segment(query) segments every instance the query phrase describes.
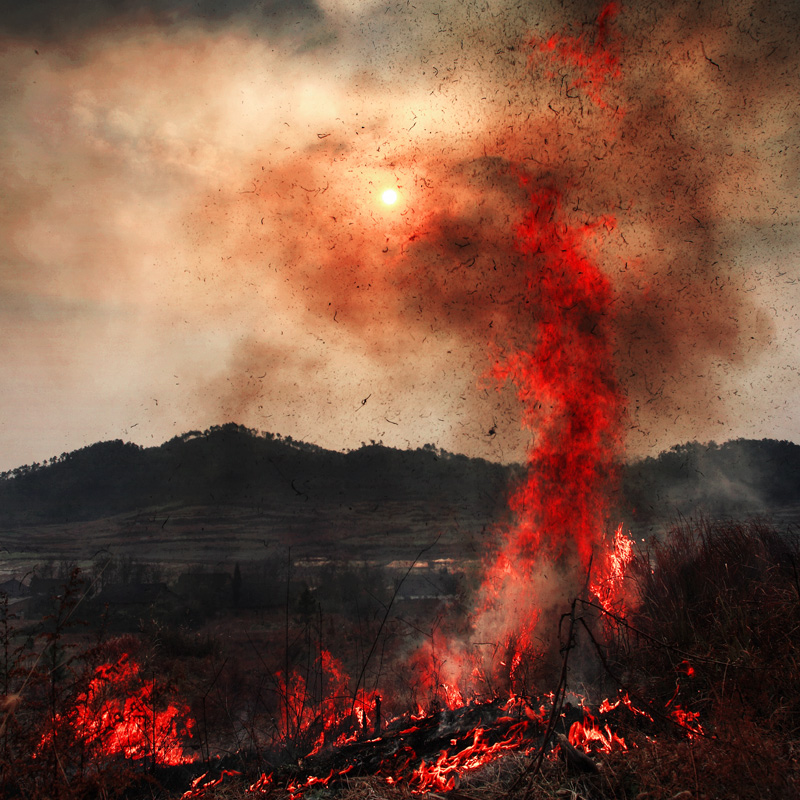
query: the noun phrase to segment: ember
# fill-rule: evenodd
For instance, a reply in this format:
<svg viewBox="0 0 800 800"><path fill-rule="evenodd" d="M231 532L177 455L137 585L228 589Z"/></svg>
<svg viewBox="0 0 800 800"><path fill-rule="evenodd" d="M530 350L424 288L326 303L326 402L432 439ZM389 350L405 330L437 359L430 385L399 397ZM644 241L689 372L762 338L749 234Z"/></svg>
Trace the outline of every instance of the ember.
<svg viewBox="0 0 800 800"><path fill-rule="evenodd" d="M592 44L585 35L577 37L566 35L553 35L546 41L533 41L532 45L536 52L556 57L563 65L574 68L577 75L570 83L569 90L581 90L601 108L609 107L602 94L607 85L607 78L619 78L621 74L619 63L619 46L610 34L609 25L619 12L619 3L609 2L601 11L597 19L595 38ZM549 71L545 74L551 78L556 76L554 72Z"/></svg>
<svg viewBox="0 0 800 800"><path fill-rule="evenodd" d="M699 712L694 712L688 711L677 705L675 705L669 712L670 716L675 722L686 730L686 733L689 738L705 735L702 725L698 721L700 716Z"/></svg>
<svg viewBox="0 0 800 800"><path fill-rule="evenodd" d="M521 729L525 727L525 722L510 728L508 737L492 744L486 742L486 731L480 727L475 730L471 744L463 749L453 753L444 749L435 763L429 764L424 761L413 772L409 781L413 793L420 793L432 790L437 791L448 791L454 788L459 775L478 769L496 759L505 750L522 750L523 734Z"/></svg>

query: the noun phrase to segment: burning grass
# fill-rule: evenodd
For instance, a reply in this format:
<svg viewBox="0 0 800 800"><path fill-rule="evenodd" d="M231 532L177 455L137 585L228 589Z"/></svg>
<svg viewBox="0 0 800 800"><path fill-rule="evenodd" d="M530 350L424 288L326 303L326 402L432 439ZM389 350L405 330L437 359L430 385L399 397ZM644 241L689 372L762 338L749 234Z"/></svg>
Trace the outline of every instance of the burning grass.
<svg viewBox="0 0 800 800"><path fill-rule="evenodd" d="M260 701L235 695L253 690L253 682L230 678L225 655L217 648L213 658L170 658L171 666L134 636L93 645L82 652L66 634L69 595L59 621L44 621L38 646L23 656L13 632L6 633L2 746L2 792L8 798L123 796L172 798L335 797L352 800L446 794L454 798L575 798L796 797L800 775L800 671L797 664L800 603L798 540L761 522L714 522L702 519L681 523L639 551L609 546L608 573L622 579L625 587L589 580L595 591L578 597L562 618L555 654L523 653L536 663L515 665L536 675L537 693L499 696L465 701L456 688L436 684L428 701L405 708L380 675L374 675L383 693L383 718L375 705L380 694L360 691L354 704L354 669L326 653L304 673L301 658L294 658L289 685L281 683L280 665L270 678L266 658L251 665L275 691L273 720L266 705L248 722L253 734L234 754L209 751L209 742L226 739L208 726L226 723L222 714L211 715L212 688L224 686L230 714ZM402 673L402 650L386 649L383 676ZM166 669L172 675L169 694L156 703L152 693ZM167 753L185 753L190 762L199 748L201 761L170 768ZM145 734L138 751L127 739L137 727L137 708ZM148 745L147 727L164 741ZM166 714L160 729L150 710ZM559 629L558 615L542 622ZM147 664L146 675L134 665Z"/></svg>
<svg viewBox="0 0 800 800"><path fill-rule="evenodd" d="M617 224L609 215L589 220L546 175L528 173L520 163L514 168L530 201L509 233L517 243L516 296L524 323L498 319L490 376L513 386L532 437L524 480L511 492L507 527L495 528L480 583L460 615L447 607L429 628L411 625L396 613L397 592L374 600L371 614L357 601L355 620L333 626L309 589L299 618L290 618L291 562L287 560L285 624L251 644L259 663L247 671L235 665L242 653L198 665L180 700L161 705L167 724L156 727L152 684L144 684L141 706L154 706L146 724L175 738L155 746L152 733L143 753L150 774L168 774L165 753L180 753L192 726L172 724L180 708L197 709L203 775L188 775L178 794L130 783L127 796L217 797L351 798L449 794L453 799L609 798L797 797L800 688L797 649L800 615L797 542L759 523L683 523L638 553L622 529L605 536L616 503L627 403L616 365L618 296L598 260L598 239ZM24 692L6 654L6 695L17 697L6 715L0 778L6 797L107 797L121 785L94 779L113 763L142 761L141 753L102 728L112 751L83 763L100 737L93 717L74 709L93 703L99 667L88 658L65 657L62 630L71 613L65 599L28 675L37 677ZM605 100L609 80L619 77L614 2L601 11L592 35L553 37L533 49L580 73L571 83L614 120L618 115ZM223 755L211 721L228 725L229 752ZM49 758L43 778L29 762L45 744ZM130 698L115 698L107 707L125 718ZM125 671L126 660L101 665L102 676Z"/></svg>
<svg viewBox="0 0 800 800"><path fill-rule="evenodd" d="M410 726L388 726L381 736L326 753L290 769L293 779L275 779L264 792L276 797L311 795L357 800L367 797L451 796L456 800L515 798L530 800L559 797L632 799L703 798L781 798L797 796L800 773L798 762L800 678L796 665L800 609L797 540L760 522L712 522L704 519L682 523L631 556L627 564L627 604L607 605L600 595L574 604L567 635L562 627L562 678L550 675L553 691L536 710L533 698L519 698L509 707L498 702L473 703L425 716ZM250 797L254 793L241 783L238 795L233 784L220 797ZM304 784L298 776L314 772L323 778ZM574 694L578 687L592 694L590 699ZM612 696L599 703L604 691Z"/></svg>

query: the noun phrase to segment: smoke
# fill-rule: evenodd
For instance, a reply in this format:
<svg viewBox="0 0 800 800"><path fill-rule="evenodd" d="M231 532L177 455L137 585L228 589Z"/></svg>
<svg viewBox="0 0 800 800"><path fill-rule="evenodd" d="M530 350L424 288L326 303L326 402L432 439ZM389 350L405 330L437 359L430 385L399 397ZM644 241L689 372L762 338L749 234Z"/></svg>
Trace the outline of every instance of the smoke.
<svg viewBox="0 0 800 800"><path fill-rule="evenodd" d="M630 398L631 425L647 436L666 418L691 427L726 415L727 398L711 373L723 362L735 368L751 363L770 342L771 325L766 311L746 292L745 276L735 269L728 221L732 208L743 203L735 188L763 171L754 158L736 147L734 131L726 124L702 127L709 113L707 87L690 85L677 94L670 71L703 69L705 81L718 81L699 32L692 32L679 62L655 58L653 41L626 35L637 26L623 17L614 24L627 29L615 39L625 73L602 101L611 112L581 93L583 74L579 66L570 72L534 47L545 39L514 42L521 51L498 69L505 78L515 68L513 113L490 104L481 108L480 126L466 118L458 131L442 126L435 139L404 147L386 136L384 118L358 120L352 115L316 132L319 138L281 168L254 173L253 196L222 205L217 217L249 213L253 222L262 214L261 228L243 223L234 259L252 266L251 278L261 280L256 252L266 242L280 250L291 294L282 299L323 326L343 325L373 353L402 363L403 355L426 336L456 335L480 375L480 349L502 329L504 346L521 347L530 339L538 311L527 301L512 230L528 207L520 177L563 188L577 222L612 213L619 223L601 255L616 288L616 357L620 377ZM399 186L404 209L388 212L377 207L379 191L388 184ZM748 98L714 89L716 109L723 117ZM418 123L412 100L394 96L394 107L414 128ZM667 31L676 18L663 18L660 25ZM555 78L541 79L555 68Z"/></svg>
<svg viewBox="0 0 800 800"><path fill-rule="evenodd" d="M77 42L118 28L154 24L167 30L182 25L202 25L208 30L240 24L246 24L255 31L262 30L274 35L301 21L318 19L321 15L316 4L306 0L265 0L255 3L244 0L227 0L223 2L171 0L66 0L36 0L36 2L15 5L5 10L0 26L0 31L14 37L32 39L39 42L61 44L66 41Z"/></svg>
<svg viewBox="0 0 800 800"><path fill-rule="evenodd" d="M143 442L231 418L336 448L375 438L401 447L432 440L449 449L506 460L523 458L529 441L513 392L490 379L489 342L510 350L526 346L540 312L526 293L512 229L530 209L523 183L560 189L569 224L581 225L611 214L617 225L598 242L596 258L615 291L613 363L627 399L630 448L637 453L678 440L754 432L752 419L790 419L764 399L768 376L789 356L789 314L769 309L796 268L775 255L795 245L790 229L797 176L791 97L796 86L795 10L792 4L623 7L598 38L597 5L585 3L518 9L449 3L416 7L328 4L146 3L21 6L5 17L3 117L2 329L13 345L1 368L13 378L2 415L29 439L90 440L133 431ZM602 87L589 67L543 46L553 36L617 58L619 76ZM390 184L401 193L397 207L382 206L379 193ZM25 452L23 439L6 452Z"/></svg>

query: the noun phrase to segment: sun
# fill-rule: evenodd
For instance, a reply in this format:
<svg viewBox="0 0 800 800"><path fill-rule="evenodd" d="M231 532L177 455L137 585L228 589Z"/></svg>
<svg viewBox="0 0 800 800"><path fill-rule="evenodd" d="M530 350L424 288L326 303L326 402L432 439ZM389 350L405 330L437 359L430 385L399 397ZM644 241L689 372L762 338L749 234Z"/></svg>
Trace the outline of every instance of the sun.
<svg viewBox="0 0 800 800"><path fill-rule="evenodd" d="M382 198L383 202L387 205L393 205L397 202L398 198L398 193L393 189L386 189L382 194Z"/></svg>

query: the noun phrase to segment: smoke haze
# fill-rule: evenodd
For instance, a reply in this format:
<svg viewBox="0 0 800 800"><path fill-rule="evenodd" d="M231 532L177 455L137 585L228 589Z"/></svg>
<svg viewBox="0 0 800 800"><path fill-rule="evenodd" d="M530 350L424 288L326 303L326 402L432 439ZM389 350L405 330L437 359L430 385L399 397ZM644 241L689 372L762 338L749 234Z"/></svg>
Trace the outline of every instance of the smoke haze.
<svg viewBox="0 0 800 800"><path fill-rule="evenodd" d="M530 188L558 188L575 225L615 218L592 252L615 291L613 340L618 380L627 398L628 451L643 454L681 440L760 436L797 439L797 195L798 18L794 3L744 3L623 5L604 33L603 49L618 59L619 76L602 87L591 70L544 46L554 33L591 49L598 40L596 4L429 3L387 5L328 1L319 3L37 3L4 13L0 136L4 192L0 201L1 467L10 468L109 437L153 444L181 432L231 420L338 449L374 440L401 447L433 442L446 449L505 461L522 459L529 442L513 392L488 378L493 354L527 346L541 313L527 292L513 231L529 209ZM386 187L400 194L393 207L380 201Z"/></svg>

